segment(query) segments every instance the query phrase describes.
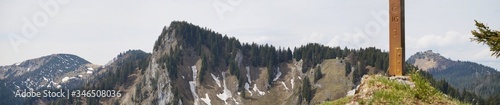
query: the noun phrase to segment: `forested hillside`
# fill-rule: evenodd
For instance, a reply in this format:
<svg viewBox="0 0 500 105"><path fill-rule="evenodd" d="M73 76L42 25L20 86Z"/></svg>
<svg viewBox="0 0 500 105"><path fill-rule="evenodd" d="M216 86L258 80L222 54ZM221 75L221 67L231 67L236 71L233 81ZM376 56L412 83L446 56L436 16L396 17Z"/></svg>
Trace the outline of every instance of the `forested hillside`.
<svg viewBox="0 0 500 105"><path fill-rule="evenodd" d="M173 21L169 27L165 27L155 43L154 49L159 59L155 60L155 63L159 64L160 69L164 69L168 72L169 78L173 83L172 89L175 96L174 100L196 100L187 97L184 92L190 92L181 89L186 89L190 85L181 85L177 82L185 82L180 78L190 73L186 71L186 66L195 65L194 61L199 60L201 66L196 80L203 86L208 85L212 73L216 76L222 72L227 71L230 75L235 76L238 84L238 92L249 94L244 92L246 83L250 83L246 75L258 75L251 72L259 73L266 72L266 84L260 84L267 87L267 89L272 89L276 84L276 78L280 78L281 73L287 71L280 70L280 65L295 62L302 62L300 70L303 74L309 71L316 73L313 79L315 81L321 79L321 74L316 66L326 59L341 59L344 64L345 72L344 76L349 77L352 82L357 84L363 74L384 74L388 66L388 53L373 47L356 49L352 49L336 47L330 47L315 43L311 43L306 45L294 48L290 48L276 47L272 45L252 43L242 43L235 38L220 34L207 28L203 28L183 21ZM258 68L260 69L250 70L250 74L245 69ZM152 82L154 86L157 82ZM154 91L159 88L153 88Z"/></svg>
<svg viewBox="0 0 500 105"><path fill-rule="evenodd" d="M498 99L498 95L500 92L500 82L497 81L500 80L500 73L494 69L474 62L457 60L457 61L446 58L438 53L435 53L430 50L423 52L419 52L413 55L408 59L408 63L416 66L424 68L423 71L427 71L428 75L433 77L437 81L430 81L440 86L444 86L438 89L443 91L443 93L448 93L452 96L465 101L469 102L472 100L481 101L476 98L471 97L478 97L487 101L484 103L499 102L494 100ZM448 87L454 87L454 89L445 89ZM473 95L467 93L475 93Z"/></svg>

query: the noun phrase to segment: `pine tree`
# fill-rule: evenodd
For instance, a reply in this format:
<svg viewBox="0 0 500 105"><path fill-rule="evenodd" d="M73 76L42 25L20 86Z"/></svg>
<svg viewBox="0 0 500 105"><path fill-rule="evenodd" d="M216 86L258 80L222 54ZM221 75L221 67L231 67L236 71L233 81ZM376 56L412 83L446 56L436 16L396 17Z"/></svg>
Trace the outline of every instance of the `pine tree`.
<svg viewBox="0 0 500 105"><path fill-rule="evenodd" d="M251 52L250 54L250 58L252 62L253 67L254 66L258 66L260 63L259 64L260 58L259 60L260 56L259 49L257 45L254 43L252 43L250 51Z"/></svg>
<svg viewBox="0 0 500 105"><path fill-rule="evenodd" d="M474 30L470 32L475 36L472 38L472 41L485 44L489 46L491 51L493 52L492 55L493 56L498 57L496 58L500 57L500 31L496 30L493 30L489 29L489 27L482 23L475 20L475 25L476 25L478 30Z"/></svg>
<svg viewBox="0 0 500 105"><path fill-rule="evenodd" d="M315 73L314 77L315 75L314 81L315 83L320 79L324 76L323 75L321 71L321 66L318 66L315 72Z"/></svg>
<svg viewBox="0 0 500 105"><path fill-rule="evenodd" d="M303 79L302 90L302 98L303 98L308 102L306 103L310 103L310 102L312 98L311 84L308 77L307 76Z"/></svg>
<svg viewBox="0 0 500 105"><path fill-rule="evenodd" d="M288 57L286 57L287 59L285 60L289 61L287 60L292 60L293 58L292 52L289 47L287 50L286 56Z"/></svg>
<svg viewBox="0 0 500 105"><path fill-rule="evenodd" d="M352 71L352 67L350 63L346 61L345 66L345 76L350 75L348 74Z"/></svg>
<svg viewBox="0 0 500 105"><path fill-rule="evenodd" d="M198 76L198 81L199 79L200 83L203 83L204 79L205 78L203 78L206 73L208 69L207 57L203 54L202 55L202 63L201 68L199 72L200 72Z"/></svg>

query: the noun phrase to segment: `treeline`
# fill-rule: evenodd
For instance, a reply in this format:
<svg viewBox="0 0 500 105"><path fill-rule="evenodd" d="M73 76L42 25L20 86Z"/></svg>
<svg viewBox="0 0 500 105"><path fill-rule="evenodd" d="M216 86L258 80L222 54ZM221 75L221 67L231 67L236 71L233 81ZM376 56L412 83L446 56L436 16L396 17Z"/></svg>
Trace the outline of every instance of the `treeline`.
<svg viewBox="0 0 500 105"><path fill-rule="evenodd" d="M238 63L235 59L239 51L245 59L242 61L254 67L266 67L269 75L268 81L271 85L273 79L278 72L277 69L280 63L287 62L294 60L298 61L303 60L303 67L302 71L306 72L314 66L320 63L325 59L347 58L346 62L349 67L346 67L347 74L353 72L354 77L353 82L359 82L362 75L370 73L366 67L369 66L376 68L372 72L379 73L384 73L388 67L388 53L372 47L356 49L352 49L336 47L330 47L315 43L310 43L304 46L298 48L294 48L293 53L290 48L275 47L267 44L263 45L259 45L255 43L241 43L236 38L232 37L230 38L225 35L222 35L207 28L203 28L184 21L175 21L170 24L169 28L165 27L160 37L156 42L155 46L155 50L162 49L164 38L178 38L181 48L192 48L196 54L203 62L200 73L199 80L202 81L205 79L205 75L218 69L224 70L229 69L230 73L236 76L239 80L245 78L240 70ZM169 57L163 57L165 61L161 61L161 63L170 63L166 65L176 65L178 60L167 60L170 58L182 59L178 55L174 54ZM173 63L166 61L172 61Z"/></svg>
<svg viewBox="0 0 500 105"><path fill-rule="evenodd" d="M345 47L343 51L340 47L334 47L334 48L326 46L316 43L310 43L306 45L302 45L301 47L297 48L294 49L293 56L297 61L303 60L302 72L306 72L312 67L320 63L325 59L330 59L347 57L346 56L352 51L346 48Z"/></svg>
<svg viewBox="0 0 500 105"><path fill-rule="evenodd" d="M277 66L278 67L280 63L287 62L293 59L292 56L292 52L289 47L286 50L281 48L277 49L274 46L266 44L264 45L258 45L254 43L250 44L247 43L243 44L242 49L243 54L249 57L249 60L252 66L259 67L267 67L269 79L268 77L268 82L270 85L278 72Z"/></svg>
<svg viewBox="0 0 500 105"><path fill-rule="evenodd" d="M280 63L287 62L294 60L298 61L303 60L303 67L302 72L306 72L314 66L320 63L325 59L347 58L346 62L349 67L346 67L346 74L353 72L353 82L358 83L363 75L369 73L369 70L365 67L370 66L374 68L373 73L384 73L388 68L388 53L379 49L372 47L356 49L352 49L326 46L316 43L310 43L304 46L298 48L294 48L293 53L290 48L277 48L271 45L259 45L255 43L241 43L233 37L230 38L225 35L224 36L207 28L203 28L184 21L173 21L168 29L165 27L160 38L156 43L155 50L160 49L162 45L164 37L173 38L179 38L182 48L193 48L194 51L202 60L207 62L202 65L203 69L200 71L199 80L202 81L207 73L206 71L212 71L219 69L225 70L229 68L231 74L235 75L239 80L246 78L239 73L242 73L238 67L235 57L240 50L246 61L254 67L266 67L269 75L268 81L271 85L273 79L276 75L278 73L277 68ZM174 32L176 34L168 34Z"/></svg>
<svg viewBox="0 0 500 105"><path fill-rule="evenodd" d="M376 68L371 72L376 73L381 73L381 74L385 73L388 68L388 52L382 51L374 47L363 48L357 49L350 49L346 48L342 49L339 47L330 47L315 43L311 43L294 49L293 56L297 61L303 60L302 72L306 72L313 67L322 62L326 59L333 59L337 58L346 60L346 76L352 72L353 77L352 82L356 84L360 82L362 76L369 73L369 70L365 67L370 66Z"/></svg>

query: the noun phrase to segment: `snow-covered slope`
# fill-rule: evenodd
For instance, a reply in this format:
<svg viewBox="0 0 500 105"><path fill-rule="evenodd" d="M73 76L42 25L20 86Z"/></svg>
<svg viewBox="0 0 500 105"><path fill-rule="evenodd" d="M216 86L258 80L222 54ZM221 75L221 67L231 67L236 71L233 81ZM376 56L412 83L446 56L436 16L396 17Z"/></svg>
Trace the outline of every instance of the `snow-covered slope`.
<svg viewBox="0 0 500 105"><path fill-rule="evenodd" d="M0 77L5 80L8 86L12 86L15 89L25 89L36 90L40 89L45 88L51 89L56 88L81 87L81 81L90 75L86 72L93 72L95 67L97 69L98 66L90 64L91 63L75 55L67 54L54 54L45 56L38 58L27 60L20 63L7 66L0 66Z"/></svg>

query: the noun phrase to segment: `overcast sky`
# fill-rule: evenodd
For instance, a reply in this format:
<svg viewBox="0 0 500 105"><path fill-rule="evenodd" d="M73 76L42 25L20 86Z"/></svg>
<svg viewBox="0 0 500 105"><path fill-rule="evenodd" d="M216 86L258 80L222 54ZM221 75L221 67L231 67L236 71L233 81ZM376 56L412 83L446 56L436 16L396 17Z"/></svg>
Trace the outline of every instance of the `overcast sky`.
<svg viewBox="0 0 500 105"><path fill-rule="evenodd" d="M261 44L268 43L276 46L293 47L313 42L333 46L338 46L352 48L369 47L373 46L388 51L388 0L293 0L141 0L9 0L0 0L0 53L0 65L8 65L26 60L56 53L67 53L77 55L95 64L104 65L121 52L131 49L140 49L147 52L151 52L155 41L160 33L163 26L168 26L173 20L184 20L203 27L207 27L217 32L238 38L241 42L255 42ZM407 58L419 51L431 50L454 60L472 61L495 68L500 70L500 60L492 57L487 45L479 44L470 41L471 35L470 31L475 29L474 23L475 19L485 23L493 29L500 30L500 0L406 0L406 52Z"/></svg>

